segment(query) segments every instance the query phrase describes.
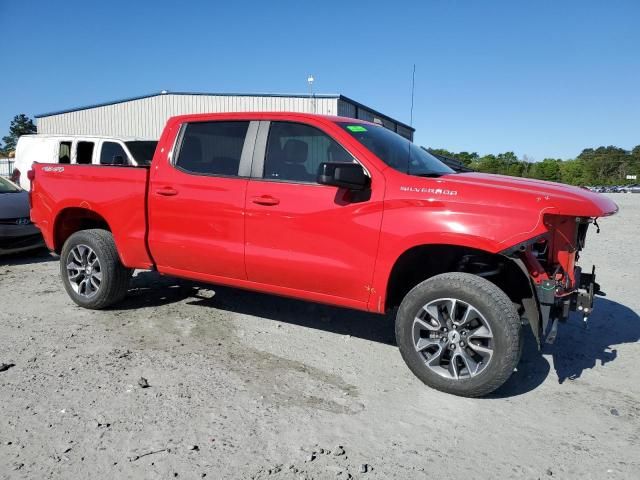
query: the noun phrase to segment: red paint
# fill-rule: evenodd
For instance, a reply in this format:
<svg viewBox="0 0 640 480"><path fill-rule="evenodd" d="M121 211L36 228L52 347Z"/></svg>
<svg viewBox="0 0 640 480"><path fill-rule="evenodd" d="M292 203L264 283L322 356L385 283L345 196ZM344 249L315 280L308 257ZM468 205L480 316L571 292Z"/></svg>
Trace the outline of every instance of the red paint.
<svg viewBox="0 0 640 480"><path fill-rule="evenodd" d="M540 236L550 239L552 260L562 266L573 286L575 217L602 217L617 212L616 204L604 196L583 189L547 182L476 173L447 175L439 178L414 177L391 169L334 122L338 120L359 124L359 120L294 113L236 113L181 116L170 119L161 137L150 169L121 167L65 165L63 171L45 171L50 165L35 164L32 218L42 230L49 248L60 249L55 239L61 213L67 208L86 209L103 218L113 232L123 264L133 268L156 268L163 273L378 312L384 310L387 285L392 267L402 253L416 246L432 244L459 245L496 253ZM171 166L169 159L180 126L187 121L235 120L285 120L309 124L325 131L352 153L371 175L371 197L367 201L352 202L347 192L331 186L276 182L257 179L189 175ZM532 277L545 278L547 273L532 255L524 255Z"/></svg>

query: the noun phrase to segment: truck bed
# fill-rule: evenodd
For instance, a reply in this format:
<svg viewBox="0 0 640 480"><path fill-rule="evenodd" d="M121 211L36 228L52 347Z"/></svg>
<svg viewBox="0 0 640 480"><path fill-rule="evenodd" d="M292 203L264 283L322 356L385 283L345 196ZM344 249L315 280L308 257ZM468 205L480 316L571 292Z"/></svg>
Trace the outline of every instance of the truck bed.
<svg viewBox="0 0 640 480"><path fill-rule="evenodd" d="M72 231L74 227L71 223L81 221L90 225L94 223L99 227L101 222L110 226L115 238L120 257L124 265L131 268L150 268L153 264L146 246L147 217L146 204L149 169L145 167L130 167L124 166L37 164L33 165L33 174L37 180L31 192L31 219L41 229L47 246L52 250L60 252L67 230ZM78 207L91 212L79 221L73 213ZM50 219L58 218L59 225L52 225ZM69 225L64 224L68 212L68 219Z"/></svg>

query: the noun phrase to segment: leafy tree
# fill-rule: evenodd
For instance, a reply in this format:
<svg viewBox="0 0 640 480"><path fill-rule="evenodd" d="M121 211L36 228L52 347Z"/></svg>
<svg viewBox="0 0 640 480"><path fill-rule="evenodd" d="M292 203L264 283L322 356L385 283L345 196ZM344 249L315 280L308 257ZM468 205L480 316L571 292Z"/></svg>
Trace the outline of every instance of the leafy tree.
<svg viewBox="0 0 640 480"><path fill-rule="evenodd" d="M612 146L606 147L599 147L595 149L590 148L584 149L577 158L583 161L585 172L585 178L589 183L596 184L609 184L626 183L625 178L627 174L631 173L633 160L632 155L624 149Z"/></svg>
<svg viewBox="0 0 640 480"><path fill-rule="evenodd" d="M438 148L438 149L433 148L429 148L428 151L432 153L446 157L452 158L458 160L466 166L471 166L472 162L479 158L479 155L475 152L470 153L468 152L464 152L454 153L445 149Z"/></svg>
<svg viewBox="0 0 640 480"><path fill-rule="evenodd" d="M21 135L36 133L36 126L30 118L24 114L20 114L15 116L10 125L9 130L9 135L3 137L2 141L5 145L0 149L7 155L10 151L14 151L16 147L18 139Z"/></svg>
<svg viewBox="0 0 640 480"><path fill-rule="evenodd" d="M475 170L481 172L525 177L565 183L576 185L603 185L637 183L637 180L627 180L626 176L630 174L640 175L640 144L629 151L614 146L591 148L584 149L576 159L564 160L548 158L539 163L526 156L520 159L512 152L506 152L497 154L488 154L481 157L476 153L461 152L457 153L443 149L429 150L461 161Z"/></svg>
<svg viewBox="0 0 640 480"><path fill-rule="evenodd" d="M586 185L590 183L585 180L583 161L579 159L575 159L564 161L559 164L560 168L560 182L575 185Z"/></svg>

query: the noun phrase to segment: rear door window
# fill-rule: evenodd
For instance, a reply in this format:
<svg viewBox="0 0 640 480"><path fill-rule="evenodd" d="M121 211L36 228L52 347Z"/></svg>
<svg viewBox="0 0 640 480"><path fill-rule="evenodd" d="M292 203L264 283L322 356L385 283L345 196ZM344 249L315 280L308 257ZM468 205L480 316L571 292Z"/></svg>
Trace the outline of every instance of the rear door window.
<svg viewBox="0 0 640 480"><path fill-rule="evenodd" d="M236 121L224 122L200 122L187 124L183 131L181 144L175 164L179 169L191 173L208 175L237 176L239 169L245 138L249 125L249 121Z"/></svg>
<svg viewBox="0 0 640 480"><path fill-rule="evenodd" d="M77 143L76 158L76 164L90 164L92 163L94 147L94 142L82 141Z"/></svg>
<svg viewBox="0 0 640 480"><path fill-rule="evenodd" d="M128 158L126 153L121 145L115 142L104 141L102 144L100 155L100 164L105 165L124 165L128 164L127 158Z"/></svg>

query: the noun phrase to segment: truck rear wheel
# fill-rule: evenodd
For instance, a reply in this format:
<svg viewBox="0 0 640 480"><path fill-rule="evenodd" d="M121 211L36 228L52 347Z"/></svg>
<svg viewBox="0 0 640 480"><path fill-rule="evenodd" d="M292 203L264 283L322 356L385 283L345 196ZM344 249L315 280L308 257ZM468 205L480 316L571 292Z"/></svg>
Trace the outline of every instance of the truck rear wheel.
<svg viewBox="0 0 640 480"><path fill-rule="evenodd" d="M506 294L495 285L483 278L471 274L454 272L435 276L414 287L403 300L398 311L396 321L396 338L403 359L415 375L427 385L440 391L467 397L483 396L497 389L508 379L517 365L522 342L521 323L515 307Z"/></svg>
<svg viewBox="0 0 640 480"><path fill-rule="evenodd" d="M122 266L111 232L100 229L90 229L74 233L68 238L63 247L60 259L60 270L64 286L68 294L75 303L82 307L90 309L101 309L114 304L123 299L126 295L132 270Z"/></svg>

